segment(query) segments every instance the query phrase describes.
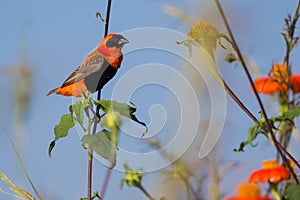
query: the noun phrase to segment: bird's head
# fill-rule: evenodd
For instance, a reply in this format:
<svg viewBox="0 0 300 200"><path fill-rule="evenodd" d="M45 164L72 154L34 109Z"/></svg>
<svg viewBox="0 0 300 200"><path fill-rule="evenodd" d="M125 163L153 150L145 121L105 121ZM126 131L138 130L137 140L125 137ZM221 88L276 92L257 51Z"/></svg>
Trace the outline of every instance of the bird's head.
<svg viewBox="0 0 300 200"><path fill-rule="evenodd" d="M108 62L110 65L114 66L119 67L122 61L123 57L122 51L121 51L123 46L127 43L129 42L125 37L119 34L112 33L112 34L107 35L99 44L98 48L97 49L104 57Z"/></svg>
<svg viewBox="0 0 300 200"><path fill-rule="evenodd" d="M129 42L125 37L119 34L114 33L110 33L112 34L109 34L99 43L98 50L105 55L110 55L112 56L116 55L116 56L120 54L121 52L122 47L127 43Z"/></svg>
<svg viewBox="0 0 300 200"><path fill-rule="evenodd" d="M122 48L125 44L129 42L125 37L119 34L114 33L110 33L112 34L109 34L102 40L100 44L104 45L108 48Z"/></svg>
<svg viewBox="0 0 300 200"><path fill-rule="evenodd" d="M122 48L123 46L124 45L129 42L125 37L119 34L116 34L112 33L105 37L106 41L106 46L109 48L113 47Z"/></svg>

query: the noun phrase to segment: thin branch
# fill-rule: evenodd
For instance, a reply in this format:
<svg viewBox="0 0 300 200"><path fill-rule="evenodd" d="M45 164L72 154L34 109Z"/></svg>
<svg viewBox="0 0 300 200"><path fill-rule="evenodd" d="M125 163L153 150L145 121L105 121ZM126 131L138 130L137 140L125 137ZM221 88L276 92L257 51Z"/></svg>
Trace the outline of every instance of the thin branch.
<svg viewBox="0 0 300 200"><path fill-rule="evenodd" d="M223 82L225 90L236 103L255 123L258 123L258 120L257 119L248 109L240 100L230 88L223 79Z"/></svg>
<svg viewBox="0 0 300 200"><path fill-rule="evenodd" d="M88 194L87 196L88 200L91 200L92 198L92 172L93 156L93 150L91 146L92 145L88 145L88 187L87 185L88 189Z"/></svg>
<svg viewBox="0 0 300 200"><path fill-rule="evenodd" d="M89 144L88 146L88 197L87 195L88 200L91 200L92 192L92 173L93 155L93 149ZM110 16L111 6L112 0L108 0L107 8L106 12L105 29L104 34L104 38L108 35L108 31L109 25ZM94 116L94 123L92 135L96 133L98 123L101 121L101 117L99 113L100 109L100 105L97 105L96 110L96 112ZM101 89L98 89L97 97L97 101L101 99ZM101 192L105 193L106 188L106 186L104 191ZM102 197L103 199L103 196Z"/></svg>
<svg viewBox="0 0 300 200"><path fill-rule="evenodd" d="M87 192L87 196L88 200L91 200L92 198L92 171L93 155L93 150L91 146L92 145L88 145L88 177ZM94 121L93 133L95 133L97 126L97 125L94 120L93 121L90 117L88 120L88 125L86 129L86 135L90 135L91 126Z"/></svg>
<svg viewBox="0 0 300 200"><path fill-rule="evenodd" d="M267 114L264 107L260 97L256 89L252 78L245 62L233 34L227 19L220 3L219 0L215 0L218 9L226 28L231 39L233 47L236 52L242 66L250 83L251 87L253 90L256 98L258 102L263 116L265 120L267 125L268 131L270 134L272 142L276 145L275 146L276 150L280 153L281 156L283 161L289 169L293 176L293 177L297 183L299 182L296 175L291 168L291 167L283 153L280 148L273 132L272 126L271 125L268 119Z"/></svg>
<svg viewBox="0 0 300 200"><path fill-rule="evenodd" d="M111 8L112 0L108 0L106 15L105 25L104 38L108 35L108 31L110 18L110 14ZM111 170L112 169L108 168L106 174L103 187L102 188L101 193L101 197L104 198L107 188L109 180L110 180ZM100 105L97 105L96 113L98 118L100 123L101 118L100 114L99 116ZM101 90L98 90L97 100L100 100L101 98Z"/></svg>
<svg viewBox="0 0 300 200"><path fill-rule="evenodd" d="M294 38L294 33L296 28L296 24L298 20L299 16L300 8L300 1L298 1L297 7L293 17L292 20L290 15L289 14L287 19L285 19L285 24L286 28L283 33L284 38L286 46L286 54L284 58L284 60L285 64L289 67L290 58L290 54L298 40L298 37Z"/></svg>
<svg viewBox="0 0 300 200"><path fill-rule="evenodd" d="M110 17L111 6L112 0L108 0L107 9L106 13L105 28L104 36L105 38L108 34L109 23Z"/></svg>
<svg viewBox="0 0 300 200"><path fill-rule="evenodd" d="M296 26L297 21L299 17L300 6L300 2L299 0L297 6L292 22L290 26L291 29L290 34L290 38L293 39L294 37L294 33Z"/></svg>
<svg viewBox="0 0 300 200"><path fill-rule="evenodd" d="M111 168L107 168L105 179L102 187L101 193L101 197L104 198L108 185L110 179L111 173Z"/></svg>
<svg viewBox="0 0 300 200"><path fill-rule="evenodd" d="M226 83L223 79L223 81L225 90L229 95L243 111L257 124L260 122L258 120L249 110L241 101L230 88ZM280 149L280 150L284 152L285 156L286 154L287 156L300 170L300 165L297 161L282 145L276 140L275 141ZM269 136L267 135L268 131L268 130L264 128L263 127L264 134L267 138Z"/></svg>

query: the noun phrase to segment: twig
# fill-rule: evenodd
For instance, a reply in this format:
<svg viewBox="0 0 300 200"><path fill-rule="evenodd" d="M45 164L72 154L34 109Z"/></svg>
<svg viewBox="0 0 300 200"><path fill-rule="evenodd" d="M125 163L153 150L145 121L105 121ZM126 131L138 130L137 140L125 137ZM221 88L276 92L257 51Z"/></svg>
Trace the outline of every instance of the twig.
<svg viewBox="0 0 300 200"><path fill-rule="evenodd" d="M93 150L91 146L92 145L88 145L88 179L87 192L87 196L88 200L91 200L92 198L92 171L93 155ZM88 125L86 129L86 134L89 135L90 135L91 126L93 122L94 122L93 133L95 133L96 132L97 124L90 118L88 120Z"/></svg>
<svg viewBox="0 0 300 200"><path fill-rule="evenodd" d="M280 148L273 132L272 126L271 125L268 119L267 114L264 107L260 97L256 89L253 81L251 76L244 59L238 46L235 39L227 19L220 3L219 0L215 0L218 9L226 28L231 39L233 47L236 52L242 66L250 83L251 87L253 90L256 98L259 104L262 114L262 115L265 119L267 125L268 131L270 134L272 142L276 145L275 146L276 150L280 153L281 156L283 161L289 169L293 176L293 177L297 183L299 182L295 173L292 169L286 158Z"/></svg>
<svg viewBox="0 0 300 200"><path fill-rule="evenodd" d="M229 95L243 111L257 124L260 122L258 120L249 110L241 101L230 88L223 79L223 82L225 90ZM275 141L282 152L283 151L285 155L287 155L296 166L300 169L300 165L297 161L282 145L276 140ZM261 129L264 131L264 136L268 137L267 132L268 134L268 130L264 128Z"/></svg>
<svg viewBox="0 0 300 200"><path fill-rule="evenodd" d="M92 198L92 172L93 156L93 150L91 146L89 144L88 147L88 194L87 196L88 200L91 200Z"/></svg>
<svg viewBox="0 0 300 200"><path fill-rule="evenodd" d="M110 178L111 174L111 168L107 168L105 179L102 187L101 193L101 197L104 198L107 188Z"/></svg>
<svg viewBox="0 0 300 200"><path fill-rule="evenodd" d="M105 38L108 34L109 23L110 17L111 6L112 0L108 0L107 9L106 13L105 28L104 36Z"/></svg>
<svg viewBox="0 0 300 200"><path fill-rule="evenodd" d="M248 109L240 100L230 88L223 79L223 83L225 90L236 103L255 123L258 123L258 120L257 119Z"/></svg>
<svg viewBox="0 0 300 200"><path fill-rule="evenodd" d="M106 15L105 26L104 36L105 38L108 34L109 23L110 19L110 15L112 0L108 0ZM106 174L103 187L102 188L101 193L101 197L104 198L108 184L110 178L111 172L111 168L108 168ZM97 115L100 122L101 116L99 114L100 105L97 105L97 110L96 108ZM97 100L100 100L101 98L101 90L98 90Z"/></svg>
<svg viewBox="0 0 300 200"><path fill-rule="evenodd" d="M92 174L93 156L93 149L89 144L88 146L88 194L87 196L88 200L91 200L92 192ZM105 25L104 38L107 36L108 32L110 15L111 6L112 0L108 0L106 15ZM101 118L100 114L99 113L100 109L100 105L97 105L96 110L96 112L94 116L94 123L93 130L92 134L95 134L97 129L97 124L100 122ZM101 99L101 89L98 89L97 97L97 101ZM105 193L105 190L101 192ZM102 194L101 197L103 198Z"/></svg>
<svg viewBox="0 0 300 200"><path fill-rule="evenodd" d="M298 41L298 37L294 38L294 33L296 28L296 24L298 20L299 16L300 8L300 1L298 1L297 7L294 15L292 20L291 21L291 17L289 14L289 18L285 20L285 23L287 27L287 34L286 32L284 33L283 31L284 40L285 38L286 48L286 54L284 58L284 60L285 64L289 67L290 54L293 48L297 42Z"/></svg>

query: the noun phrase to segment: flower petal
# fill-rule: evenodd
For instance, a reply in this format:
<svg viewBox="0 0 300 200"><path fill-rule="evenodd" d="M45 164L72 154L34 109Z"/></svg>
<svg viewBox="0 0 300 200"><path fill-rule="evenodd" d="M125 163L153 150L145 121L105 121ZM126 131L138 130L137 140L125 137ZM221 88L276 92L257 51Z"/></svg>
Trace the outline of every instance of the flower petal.
<svg viewBox="0 0 300 200"><path fill-rule="evenodd" d="M236 196L225 198L225 200L274 200L274 199L266 195L262 196L254 197L242 197Z"/></svg>
<svg viewBox="0 0 300 200"><path fill-rule="evenodd" d="M249 178L249 182L254 183L258 182L265 183L268 181L272 182L273 183L277 183L283 179L286 179L290 177L290 171L283 166L281 165L270 169L263 169L257 170L252 173Z"/></svg>
<svg viewBox="0 0 300 200"><path fill-rule="evenodd" d="M289 170L284 167L284 166L281 165L277 167L272 169L270 172L270 179L269 181L273 183L276 183L282 180L282 179L286 179L290 177L290 173Z"/></svg>
<svg viewBox="0 0 300 200"><path fill-rule="evenodd" d="M258 197L260 193L260 189L258 184L254 183L250 183L246 182L248 183L243 183L239 184L237 191L237 196L242 197Z"/></svg>
<svg viewBox="0 0 300 200"><path fill-rule="evenodd" d="M251 183L258 183L256 182L266 183L269 179L270 178L269 175L269 170L271 169L259 169L261 170L257 170L253 172L250 176L248 180Z"/></svg>
<svg viewBox="0 0 300 200"><path fill-rule="evenodd" d="M290 80L290 84L292 89L294 93L300 93L300 75L296 74L298 75L291 75Z"/></svg>
<svg viewBox="0 0 300 200"><path fill-rule="evenodd" d="M271 77L263 77L256 79L254 82L255 87L258 92L264 94L273 94L278 91L283 91L287 90L287 88L284 84L280 84L272 79Z"/></svg>
<svg viewBox="0 0 300 200"><path fill-rule="evenodd" d="M245 182L238 185L237 192L236 196L228 197L224 199L227 200L274 200L271 198L267 195L260 195L260 189L258 184L254 183Z"/></svg>
<svg viewBox="0 0 300 200"><path fill-rule="evenodd" d="M264 160L262 163L262 169L271 169L278 166L278 162L277 159L272 159L268 160Z"/></svg>

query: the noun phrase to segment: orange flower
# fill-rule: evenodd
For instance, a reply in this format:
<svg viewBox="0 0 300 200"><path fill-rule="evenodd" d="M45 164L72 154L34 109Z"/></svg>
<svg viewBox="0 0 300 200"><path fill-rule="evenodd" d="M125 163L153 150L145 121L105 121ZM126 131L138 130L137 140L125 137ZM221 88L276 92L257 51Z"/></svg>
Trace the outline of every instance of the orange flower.
<svg viewBox="0 0 300 200"><path fill-rule="evenodd" d="M283 179L287 179L290 177L290 173L289 170L282 165L278 165L277 160L267 160L262 163L262 169L257 170L252 173L249 178L249 182L254 183L258 182L265 183L268 181L273 183L277 183L281 181Z"/></svg>
<svg viewBox="0 0 300 200"><path fill-rule="evenodd" d="M300 93L300 75L298 75L294 74L296 75L291 75L290 80L290 84L292 89L294 93Z"/></svg>
<svg viewBox="0 0 300 200"><path fill-rule="evenodd" d="M258 184L253 183L249 183L245 182L247 183L242 183L238 186L237 191L237 195L235 196L226 198L225 200L273 200L273 199L266 195L260 195L260 189L258 185Z"/></svg>
<svg viewBox="0 0 300 200"><path fill-rule="evenodd" d="M279 63L274 63L271 71L268 77L261 77L255 80L254 83L255 87L259 93L266 94L273 94L277 92L284 92L288 90L288 82L287 84L288 78L288 69L286 65ZM296 93L300 93L300 75L292 74L290 77L290 86L293 92Z"/></svg>
<svg viewBox="0 0 300 200"><path fill-rule="evenodd" d="M271 77L263 77L256 79L254 82L255 87L258 92L264 94L273 94L278 91L281 92L285 91L287 90L287 86L274 81Z"/></svg>

